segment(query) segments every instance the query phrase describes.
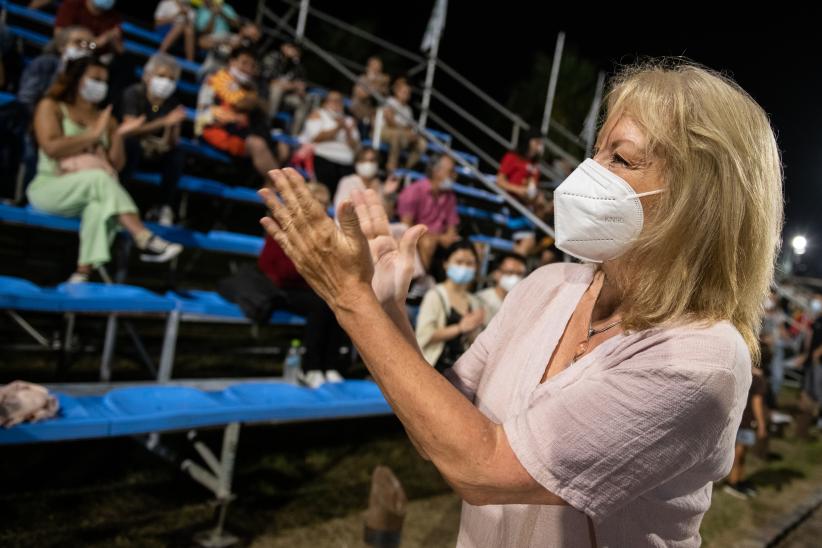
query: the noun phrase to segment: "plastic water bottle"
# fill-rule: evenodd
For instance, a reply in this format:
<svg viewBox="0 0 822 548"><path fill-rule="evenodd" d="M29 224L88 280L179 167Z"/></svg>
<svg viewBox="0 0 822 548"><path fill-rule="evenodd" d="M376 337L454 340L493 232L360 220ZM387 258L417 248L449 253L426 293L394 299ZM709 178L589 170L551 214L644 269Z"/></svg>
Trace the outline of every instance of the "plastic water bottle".
<svg viewBox="0 0 822 548"><path fill-rule="evenodd" d="M297 385L302 374L302 358L300 346L301 344L299 340L295 339L291 341L291 346L284 361L284 381Z"/></svg>

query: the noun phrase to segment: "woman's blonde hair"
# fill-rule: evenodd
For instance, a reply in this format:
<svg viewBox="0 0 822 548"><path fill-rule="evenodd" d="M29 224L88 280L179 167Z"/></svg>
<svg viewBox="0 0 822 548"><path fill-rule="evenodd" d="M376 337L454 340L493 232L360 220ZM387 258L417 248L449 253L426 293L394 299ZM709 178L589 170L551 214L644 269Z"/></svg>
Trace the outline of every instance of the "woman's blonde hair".
<svg viewBox="0 0 822 548"><path fill-rule="evenodd" d="M755 364L759 359L758 333L762 319L764 299L772 283L783 219L782 170L779 148L767 114L742 88L725 75L681 59L647 61L624 69L613 79L606 101L604 130L625 114L641 127L648 141L648 154L660 164L666 190L646 213L647 224L636 244L619 260L625 265L617 282L624 292L623 329L638 330L674 321L730 321L743 336Z"/></svg>

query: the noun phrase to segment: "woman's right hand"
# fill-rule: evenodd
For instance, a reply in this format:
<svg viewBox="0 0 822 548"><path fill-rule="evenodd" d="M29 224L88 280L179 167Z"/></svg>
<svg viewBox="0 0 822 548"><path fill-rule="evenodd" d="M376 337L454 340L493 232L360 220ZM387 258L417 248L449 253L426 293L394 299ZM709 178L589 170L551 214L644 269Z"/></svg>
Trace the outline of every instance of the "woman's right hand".
<svg viewBox="0 0 822 548"><path fill-rule="evenodd" d="M460 321L459 325L461 333L469 333L482 326L484 319L484 310L480 308L466 313Z"/></svg>
<svg viewBox="0 0 822 548"><path fill-rule="evenodd" d="M101 111L97 119L90 129L92 136L99 140L108 130L111 120L112 106L110 105Z"/></svg>
<svg viewBox="0 0 822 548"><path fill-rule="evenodd" d="M413 274L417 242L426 229L424 225L416 225L405 232L399 242L392 236L382 200L374 190L354 191L351 197L363 233L368 241L374 267L372 287L379 301L383 305L393 303L404 304Z"/></svg>

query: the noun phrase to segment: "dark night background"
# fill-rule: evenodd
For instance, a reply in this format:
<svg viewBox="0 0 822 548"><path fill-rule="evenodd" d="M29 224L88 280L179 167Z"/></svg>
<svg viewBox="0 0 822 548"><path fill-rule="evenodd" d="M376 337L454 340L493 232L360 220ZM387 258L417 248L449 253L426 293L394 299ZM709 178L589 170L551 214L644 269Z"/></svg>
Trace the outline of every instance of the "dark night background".
<svg viewBox="0 0 822 548"><path fill-rule="evenodd" d="M822 169L822 133L819 129L822 119L819 42L813 40L819 29L807 28L796 18L788 19L769 13L752 22L738 17L725 20L713 13L694 9L686 13L643 12L637 6L572 4L561 12L530 2L479 2L451 0L446 25L439 56L493 97L534 124L539 124L557 32L566 31L565 49L554 116L575 132L581 131L582 115L592 99L596 70L612 73L615 67L644 56L682 56L729 74L763 106L770 116L784 157L786 206L785 246L795 234L806 234L810 243L796 274L822 276L822 217L820 213ZM413 51L417 52L434 2L397 2L313 0L310 5ZM378 47L340 33L309 16L306 37L351 59L362 60L369 54L381 54L391 75L406 71L413 63L381 51ZM472 98L440 71L434 86L470 107ZM320 64L309 76L321 84L348 87L330 68L326 73ZM488 109L471 110L505 135L511 130ZM122 10L150 18L155 2L144 6L121 1ZM253 17L258 3L254 1L232 1L242 15ZM282 1L267 1L268 7L281 16L289 8ZM436 111L446 110L434 103Z"/></svg>

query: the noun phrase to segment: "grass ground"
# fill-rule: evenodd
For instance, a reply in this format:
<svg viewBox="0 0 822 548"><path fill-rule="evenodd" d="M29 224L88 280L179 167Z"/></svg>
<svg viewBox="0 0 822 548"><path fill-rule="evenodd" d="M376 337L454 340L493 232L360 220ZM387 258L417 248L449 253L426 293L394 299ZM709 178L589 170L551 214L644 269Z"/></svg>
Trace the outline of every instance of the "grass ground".
<svg viewBox="0 0 822 548"><path fill-rule="evenodd" d="M243 428L233 489L239 496L229 509L227 528L242 539L242 545L258 547L290 547L359 546L372 469L379 464L390 466L405 487L410 502L403 535L403 547L454 546L458 526L459 502L431 465L417 456L398 422L392 416L372 419ZM110 439L83 442L1 448L0 475L0 546L60 547L65 546L189 546L194 534L211 526L215 514L207 492L174 467L150 454L130 439ZM766 461L751 457L748 471L762 493L751 501L740 501L715 488L713 505L703 523L702 532L706 547L740 546L807 497L822 489L822 442L801 443L789 437L772 441L772 449L782 459ZM278 371L271 357L210 352L197 327L184 330L178 367L179 376L272 375ZM53 379L52 356L9 351L0 355L2 381L23 377L41 381ZM91 380L96 375L97 355L79 355L66 380ZM120 379L146 377L135 361L127 357L117 362L114 375ZM221 347L232 341L240 347L257 344L242 327L221 332ZM181 434L164 436L162 440L182 457L191 456ZM202 436L214 448L219 440L219 432L211 431ZM80 331L81 338L94 334L98 326L92 325ZM149 347L155 351L157 341L149 326ZM12 327L0 325L0 336L11 336ZM795 394L785 393L789 406Z"/></svg>

